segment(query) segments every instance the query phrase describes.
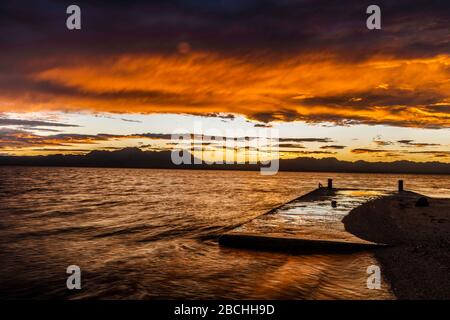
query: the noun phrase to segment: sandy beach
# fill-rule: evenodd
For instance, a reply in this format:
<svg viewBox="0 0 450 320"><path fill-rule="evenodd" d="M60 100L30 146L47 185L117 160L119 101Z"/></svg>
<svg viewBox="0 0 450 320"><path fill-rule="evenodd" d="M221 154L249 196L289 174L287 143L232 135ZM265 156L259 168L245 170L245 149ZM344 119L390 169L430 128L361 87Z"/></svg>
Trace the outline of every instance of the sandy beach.
<svg viewBox="0 0 450 320"><path fill-rule="evenodd" d="M415 203L422 195L411 192L402 192L391 196L383 197L369 202L353 210L343 220L346 230L366 240L388 244L388 248L376 249L375 255L380 264L382 271L389 282L397 298L402 299L450 299L450 199L427 198L429 202L429 207L416 207Z"/></svg>

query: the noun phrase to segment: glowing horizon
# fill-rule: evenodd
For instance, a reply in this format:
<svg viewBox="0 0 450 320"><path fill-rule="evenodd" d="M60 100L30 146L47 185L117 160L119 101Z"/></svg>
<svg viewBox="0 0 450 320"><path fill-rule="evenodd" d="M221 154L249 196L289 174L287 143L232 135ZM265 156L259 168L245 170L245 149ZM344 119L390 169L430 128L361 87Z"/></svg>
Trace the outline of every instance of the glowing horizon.
<svg viewBox="0 0 450 320"><path fill-rule="evenodd" d="M44 6L25 12L43 23L37 28L7 20L2 40L7 49L0 54L5 66L0 72L0 155L81 154L96 150L113 150L126 147L138 147L144 150L171 150L170 140L156 136L184 129L191 133L196 121L206 129L224 130L229 127L242 130L269 127L279 130L281 139L312 139L282 148L280 156L284 158L307 156L319 158L334 157L340 160L392 161L401 160L450 162L450 38L447 5L439 3L432 7L410 6L380 3L389 13L383 23L383 30L370 31L356 18L359 14L364 22L365 5L360 3L345 10L334 4L315 3L316 10L312 14L306 6L289 2L275 3L256 8L254 3L209 5L210 15L203 15L204 4L183 3L177 8L149 4L123 12L106 4L81 4L86 21L82 30L69 31L58 25L64 5L42 1ZM95 19L106 7L128 23L127 27L110 25L107 19ZM414 29L408 19L420 14L423 22ZM256 9L271 13L271 19L261 19Z"/></svg>

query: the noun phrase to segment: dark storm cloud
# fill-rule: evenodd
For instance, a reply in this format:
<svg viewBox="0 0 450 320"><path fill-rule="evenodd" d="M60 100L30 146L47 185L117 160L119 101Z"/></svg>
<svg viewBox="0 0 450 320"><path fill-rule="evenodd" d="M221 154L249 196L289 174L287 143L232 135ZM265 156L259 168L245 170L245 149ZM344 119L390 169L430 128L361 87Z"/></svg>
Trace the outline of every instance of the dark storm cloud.
<svg viewBox="0 0 450 320"><path fill-rule="evenodd" d="M374 139L373 141L376 145L381 146L386 146L391 145L394 143L390 141L389 141Z"/></svg>
<svg viewBox="0 0 450 320"><path fill-rule="evenodd" d="M397 89L375 89L367 92L356 92L351 95L347 94L336 96L328 96L299 99L300 102L305 105L320 105L334 107L344 107L364 109L368 109L379 106L388 107L391 114L403 112L407 108L404 106L425 105L441 102L445 97L445 95L437 93L438 92L414 90L416 91Z"/></svg>
<svg viewBox="0 0 450 320"><path fill-rule="evenodd" d="M450 105L432 105L430 106L426 106L423 108L429 112L434 113L450 113Z"/></svg>
<svg viewBox="0 0 450 320"><path fill-rule="evenodd" d="M301 116L296 120L301 120L310 123L330 122L336 125L344 126L348 126L360 124L373 125L382 125L398 127L424 128L431 129L436 129L447 128L449 125L446 117L434 117L432 118L434 122L430 122L429 118L421 117L423 114L416 114L416 116L406 120L400 116L397 120L380 117L376 118L372 116L366 116L355 114L340 114L325 113L321 114L306 116ZM413 115L409 107L422 109L421 107L412 105L411 107L401 106L391 106L367 107L361 107L353 108L346 106L335 107L350 112L362 110L370 110L375 112L381 110L389 114L401 113L407 115Z"/></svg>
<svg viewBox="0 0 450 320"><path fill-rule="evenodd" d="M258 123L254 124L254 127L259 128L272 128L273 126L269 124L261 123Z"/></svg>
<svg viewBox="0 0 450 320"><path fill-rule="evenodd" d="M365 148L354 148L356 149L352 149L351 152L357 154L362 154L379 153L383 153L395 151L393 150L375 149Z"/></svg>
<svg viewBox="0 0 450 320"><path fill-rule="evenodd" d="M53 148L33 148L32 151L47 152L45 151L56 152L64 152L68 153L73 152L89 152L93 150L87 149L75 149Z"/></svg>
<svg viewBox="0 0 450 320"><path fill-rule="evenodd" d="M149 133L145 133L124 135L104 134L101 133L93 135L87 134L78 134L66 133L47 135L38 135L26 130L0 128L0 148L14 147L19 148L35 146L69 146L75 144L85 144L89 145L104 141L123 139L127 139L144 138L154 140L171 140L171 134Z"/></svg>
<svg viewBox="0 0 450 320"><path fill-rule="evenodd" d="M205 104L195 101L191 95L186 95L166 92L159 90L118 90L108 90L106 89L99 92L88 91L75 87L43 80L35 81L30 80L27 74L20 75L16 74L13 78L6 75L2 78L0 69L0 95L11 97L23 94L24 89L30 94L30 101L34 100L34 93L39 93L50 100L55 96L73 98L91 99L108 101L120 99L130 101L137 101L145 103L156 103L164 105L181 104L188 106L200 105Z"/></svg>
<svg viewBox="0 0 450 320"><path fill-rule="evenodd" d="M258 137L237 137L213 136L187 133L182 135L182 139L178 141L175 135L173 140L171 134L157 133L140 133L121 135L99 133L94 135L88 134L79 134L65 133L46 135L40 135L33 133L33 129L28 130L3 128L0 127L0 148L23 148L37 146L69 146L75 144L83 144L90 145L101 142L126 139L145 139L161 141L165 143L169 147L186 145L199 146L212 146L216 144L223 146L223 141L230 141L234 139L235 142L247 142L259 139ZM281 138L279 145L281 147L293 147L300 149L305 148L298 142L328 142L332 140L325 138ZM274 146L276 142L269 139L266 142ZM154 147L151 145L141 145L141 147ZM290 142L285 144L283 141Z"/></svg>
<svg viewBox="0 0 450 320"><path fill-rule="evenodd" d="M42 127L40 126L49 127L79 127L78 125L61 123L45 121L33 120L14 119L8 118L0 118L0 126L14 126L35 127Z"/></svg>
<svg viewBox="0 0 450 320"><path fill-rule="evenodd" d="M65 26L67 2L44 0L4 1L0 6L0 42L2 46L0 70L0 99L10 102L0 106L5 111L56 110L61 111L78 110L125 113L174 113L216 116L221 113L244 114L247 118L263 123L278 121L330 122L337 125L357 124L436 128L449 127L448 118L441 115L450 113L445 79L450 70L446 62L434 62L438 67L428 69L436 74L419 78L424 83L415 83L412 90L406 90L416 78L413 68L401 66L390 72L368 66L367 72L380 73L380 84L389 82L389 87L371 90L379 83L357 89L351 85L343 89L333 80L342 78L356 65L377 57L381 60L427 58L450 54L450 2L437 0L381 0L376 2L382 9L382 30L371 31L366 28L366 9L373 1L359 0L340 1L324 0L234 0L120 1L77 1L82 13L82 30L70 32ZM292 72L301 75L285 84L284 74L295 68L294 62L305 67L319 60L335 63L334 67L319 69L313 65L312 71L329 73L316 78L315 83L301 83L302 71ZM300 99L293 99L297 92L320 86L320 92L313 92ZM189 53L201 53L214 58L213 62L203 57L189 63ZM165 63L148 64L149 57L175 58ZM151 71L158 68L166 77L151 79ZM130 59L114 65L115 58L126 56ZM409 117L411 109L427 115ZM397 83L391 74L404 75ZM146 57L136 65L132 64L140 56ZM276 84L265 82L270 74ZM364 77L364 69L352 78ZM281 91L289 91L280 98L276 95ZM103 76L99 83L89 81ZM147 71L141 79L141 68ZM172 84L179 80L181 88ZM269 74L268 66L275 68ZM199 73L201 79L192 79ZM352 79L342 79L346 84Z"/></svg>
<svg viewBox="0 0 450 320"><path fill-rule="evenodd" d="M421 147L437 146L441 146L440 144L432 143L426 143L416 142L413 140L398 140L397 142L402 145L406 146Z"/></svg>
<svg viewBox="0 0 450 320"><path fill-rule="evenodd" d="M321 146L320 149L328 149L337 150L341 150L345 148L346 148L346 146L340 145L324 145L326 146Z"/></svg>
<svg viewBox="0 0 450 320"><path fill-rule="evenodd" d="M333 142L333 140L329 138L280 138L279 141L282 142L296 142L300 143L305 142L313 142L324 143L328 143Z"/></svg>
<svg viewBox="0 0 450 320"><path fill-rule="evenodd" d="M206 117L216 118L220 118L224 120L231 120L235 119L235 115L231 114L227 114L213 113L206 113L204 114L200 114L201 116Z"/></svg>
<svg viewBox="0 0 450 320"><path fill-rule="evenodd" d="M306 151L298 150L300 151L294 150L296 151L286 151L284 152L292 154L305 155L326 155L337 154L337 152L327 151ZM284 151L280 151L280 153L283 153Z"/></svg>
<svg viewBox="0 0 450 320"><path fill-rule="evenodd" d="M142 123L142 121L129 119L124 118L120 118L121 121L133 123Z"/></svg>
<svg viewBox="0 0 450 320"><path fill-rule="evenodd" d="M98 135L70 134L58 134L45 136L37 135L31 132L25 130L21 130L0 128L0 148L19 148L35 146L67 146L74 143L91 144L101 140L108 140L109 137Z"/></svg>
<svg viewBox="0 0 450 320"><path fill-rule="evenodd" d="M366 8L373 2L354 0L344 2L320 0L293 1L289 0L265 1L248 0L216 1L181 0L177 1L127 1L126 5L121 1L76 1L82 11L82 30L78 32L68 32L65 25L67 3L58 1L29 0L3 2L0 17L1 34L0 40L9 47L19 49L24 45L33 46L35 53L57 49L65 53L82 52L91 53L156 52L173 52L180 42L188 42L193 49L235 54L244 54L257 50L258 54L275 52L291 54L321 50L333 53L343 53L342 57L349 59L359 58L381 51L403 56L428 56L449 51L448 31L448 22L450 18L450 4L447 0L377 1L383 12L383 31L374 36L368 37L370 31L365 28ZM45 42L45 46L38 45Z"/></svg>
<svg viewBox="0 0 450 320"><path fill-rule="evenodd" d="M251 118L258 121L265 123L271 122L274 121L293 121L298 119L302 117L301 116L297 111L290 109L280 108L279 110L270 112L256 112L251 115Z"/></svg>
<svg viewBox="0 0 450 320"><path fill-rule="evenodd" d="M295 143L280 143L279 142L278 147L285 148L295 148L304 149L305 147L303 145Z"/></svg>

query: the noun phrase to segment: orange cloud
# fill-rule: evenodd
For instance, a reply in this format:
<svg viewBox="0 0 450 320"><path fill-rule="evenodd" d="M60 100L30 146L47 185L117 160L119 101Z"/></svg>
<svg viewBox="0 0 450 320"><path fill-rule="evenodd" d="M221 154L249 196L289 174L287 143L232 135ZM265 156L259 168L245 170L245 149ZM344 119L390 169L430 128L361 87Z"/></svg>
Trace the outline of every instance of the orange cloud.
<svg viewBox="0 0 450 320"><path fill-rule="evenodd" d="M344 124L360 123L415 127L450 127L450 55L442 55L431 58L411 59L398 59L382 57L374 57L367 61L355 62L340 62L331 58L320 58L312 56L301 56L280 61L272 61L221 56L216 54L195 53L187 55L155 56L137 55L125 55L107 59L79 62L72 66L64 65L50 67L27 75L27 83L19 86L22 93L3 90L0 94L0 111L7 112L54 110L88 110L98 112L131 113L198 113L205 114L219 112L239 114L261 121L283 121L330 122Z"/></svg>

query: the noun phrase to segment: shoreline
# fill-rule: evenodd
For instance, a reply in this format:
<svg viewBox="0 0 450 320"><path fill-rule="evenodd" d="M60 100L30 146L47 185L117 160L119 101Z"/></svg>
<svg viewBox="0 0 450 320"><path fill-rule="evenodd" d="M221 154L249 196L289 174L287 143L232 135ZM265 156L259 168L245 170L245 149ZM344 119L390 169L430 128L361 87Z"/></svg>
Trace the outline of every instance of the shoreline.
<svg viewBox="0 0 450 320"><path fill-rule="evenodd" d="M422 195L412 192L406 191L370 201L351 211L342 221L347 231L365 240L388 244L387 248L374 249L374 254L379 263L385 277L389 282L394 293L398 299L450 299L450 199L426 197L430 203L429 207L416 207L415 203Z"/></svg>
<svg viewBox="0 0 450 320"><path fill-rule="evenodd" d="M104 166L82 165L56 165L22 164L6 164L0 163L0 168L72 168L79 169L77 168L85 169L134 169L139 170L143 169L158 170L166 170L197 171L217 171L234 172L232 171L241 172L259 172L260 167L253 169L241 168L243 169L231 168L218 168L196 167L192 166L188 167L168 167L120 166ZM381 175L426 176L450 176L450 173L444 172L433 173L423 172L406 172L372 171L336 171L300 170L287 170L280 168L279 173L319 173L334 174L332 173L341 174L368 174L366 175L374 174Z"/></svg>

